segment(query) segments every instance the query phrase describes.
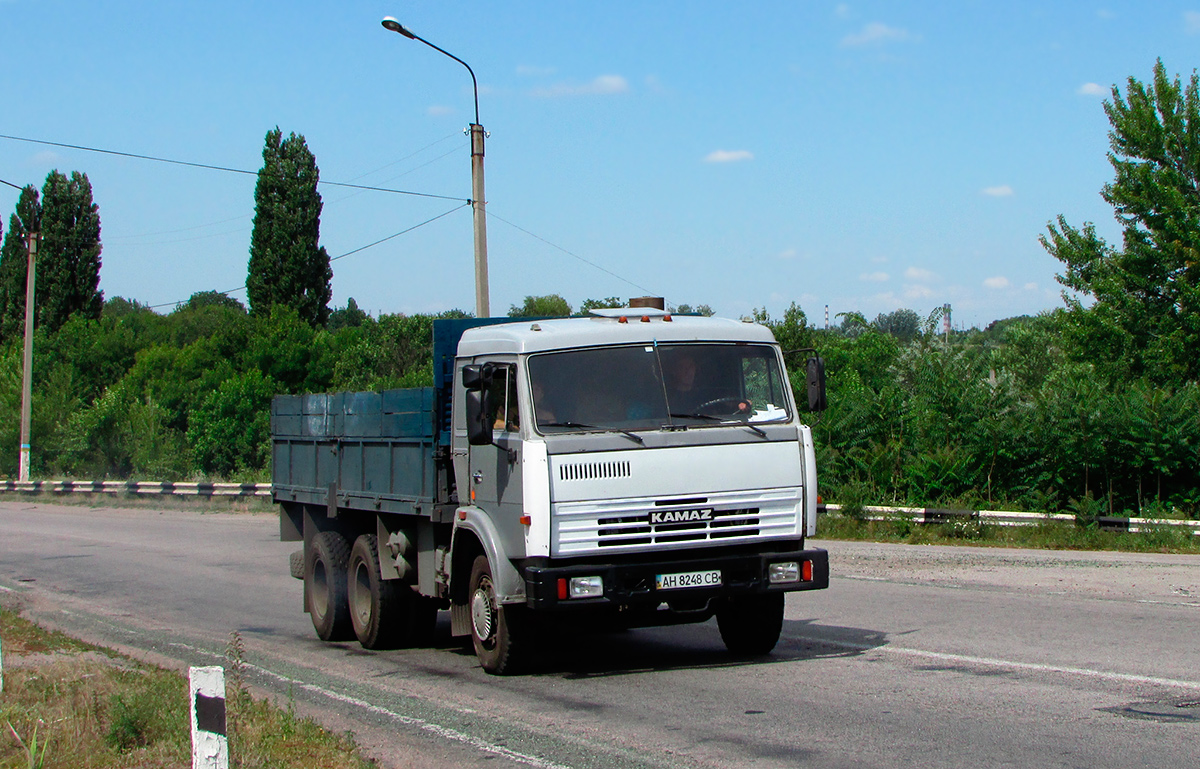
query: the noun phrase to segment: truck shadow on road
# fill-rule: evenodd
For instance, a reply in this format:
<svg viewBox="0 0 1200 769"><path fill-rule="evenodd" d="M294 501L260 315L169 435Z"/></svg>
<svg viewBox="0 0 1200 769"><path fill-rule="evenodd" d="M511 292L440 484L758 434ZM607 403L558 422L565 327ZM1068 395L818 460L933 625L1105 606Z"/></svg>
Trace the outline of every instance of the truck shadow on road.
<svg viewBox="0 0 1200 769"><path fill-rule="evenodd" d="M561 677L569 679L631 675L671 670L722 668L772 664L796 663L827 658L852 657L887 644L887 634L876 630L819 624L813 620L785 620L780 641L770 655L754 657L733 656L724 648L715 620L693 625L599 633L573 633L567 628L553 628L541 634L524 672L528 675ZM468 646L459 652L465 655L474 654Z"/></svg>

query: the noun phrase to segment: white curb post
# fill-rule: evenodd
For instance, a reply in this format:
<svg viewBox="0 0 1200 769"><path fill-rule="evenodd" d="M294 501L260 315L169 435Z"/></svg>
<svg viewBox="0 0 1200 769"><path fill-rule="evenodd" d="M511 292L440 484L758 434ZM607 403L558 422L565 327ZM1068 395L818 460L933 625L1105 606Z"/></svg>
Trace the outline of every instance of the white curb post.
<svg viewBox="0 0 1200 769"><path fill-rule="evenodd" d="M229 769L228 742L226 734L226 703L224 669L219 666L205 667L191 667L189 671L192 748L192 769Z"/></svg>
<svg viewBox="0 0 1200 769"><path fill-rule="evenodd" d="M0 644L0 693L3 693L3 663L2 644Z"/></svg>

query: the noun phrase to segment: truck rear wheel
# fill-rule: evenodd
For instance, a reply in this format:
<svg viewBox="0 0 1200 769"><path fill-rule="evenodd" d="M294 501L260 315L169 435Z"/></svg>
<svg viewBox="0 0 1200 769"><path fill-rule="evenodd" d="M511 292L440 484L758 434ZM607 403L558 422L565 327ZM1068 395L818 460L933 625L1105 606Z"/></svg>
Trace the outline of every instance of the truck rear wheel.
<svg viewBox="0 0 1200 769"><path fill-rule="evenodd" d="M363 647L372 650L425 645L432 639L438 609L435 601L418 595L409 585L398 580L383 580L381 576L377 536L365 533L357 538L351 551L348 572L348 594L349 612L354 633Z"/></svg>
<svg viewBox="0 0 1200 769"><path fill-rule="evenodd" d="M351 551L348 572L348 598L350 618L355 635L363 647L369 649L394 648L398 643L404 620L402 608L405 601L404 592L412 593L407 586L393 580L383 580L381 576L376 535L364 534L357 538Z"/></svg>
<svg viewBox="0 0 1200 769"><path fill-rule="evenodd" d="M500 675L515 672L520 666L528 640L526 632L526 619L520 606L506 606L499 604L495 590L491 568L486 555L478 555L474 561L470 578L468 599L471 618L473 647L482 667L487 673Z"/></svg>
<svg viewBox="0 0 1200 769"><path fill-rule="evenodd" d="M762 656L770 653L777 643L782 629L785 597L783 593L768 593L734 598L717 611L718 629L729 652L741 656Z"/></svg>
<svg viewBox="0 0 1200 769"><path fill-rule="evenodd" d="M340 641L350 639L353 631L350 620L347 596L347 567L350 549L345 537L336 532L326 531L314 535L308 550L307 567L305 571L307 606L315 630L319 638L325 641Z"/></svg>

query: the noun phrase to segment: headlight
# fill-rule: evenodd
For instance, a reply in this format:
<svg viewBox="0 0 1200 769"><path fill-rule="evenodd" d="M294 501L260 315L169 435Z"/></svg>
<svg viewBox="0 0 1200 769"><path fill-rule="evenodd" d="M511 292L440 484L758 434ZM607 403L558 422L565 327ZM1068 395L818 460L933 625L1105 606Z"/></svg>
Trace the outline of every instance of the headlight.
<svg viewBox="0 0 1200 769"><path fill-rule="evenodd" d="M795 562L771 563L768 568L768 577L771 584L791 583L800 581L800 568L799 563Z"/></svg>
<svg viewBox="0 0 1200 769"><path fill-rule="evenodd" d="M574 577L570 579L569 586L569 594L570 598L583 598L602 597L604 593L602 576L589 576L587 577Z"/></svg>

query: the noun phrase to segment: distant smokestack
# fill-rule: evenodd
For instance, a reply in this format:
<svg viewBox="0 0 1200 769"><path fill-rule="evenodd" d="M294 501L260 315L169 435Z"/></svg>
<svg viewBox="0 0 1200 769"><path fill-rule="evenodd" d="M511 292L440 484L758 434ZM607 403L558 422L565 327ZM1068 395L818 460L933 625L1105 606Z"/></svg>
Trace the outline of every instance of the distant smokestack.
<svg viewBox="0 0 1200 769"><path fill-rule="evenodd" d="M943 305L943 322L944 334L948 337L951 330L951 305L948 303Z"/></svg>
<svg viewBox="0 0 1200 769"><path fill-rule="evenodd" d="M829 331L829 306L827 303L825 306L825 330Z"/></svg>
<svg viewBox="0 0 1200 769"><path fill-rule="evenodd" d="M633 308L651 308L661 310L665 310L665 299L662 297L653 297L647 296L645 297L638 297L630 298L628 307Z"/></svg>

